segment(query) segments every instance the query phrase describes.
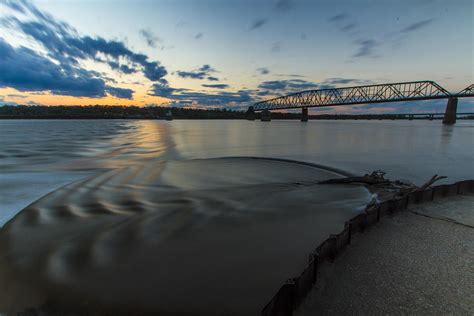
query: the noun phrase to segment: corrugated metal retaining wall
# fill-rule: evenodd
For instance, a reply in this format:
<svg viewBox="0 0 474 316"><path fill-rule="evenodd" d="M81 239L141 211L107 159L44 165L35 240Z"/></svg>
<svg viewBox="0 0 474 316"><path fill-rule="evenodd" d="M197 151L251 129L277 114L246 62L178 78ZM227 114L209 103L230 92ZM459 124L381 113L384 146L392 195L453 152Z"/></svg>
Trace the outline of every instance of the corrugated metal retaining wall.
<svg viewBox="0 0 474 316"><path fill-rule="evenodd" d="M463 194L474 193L474 180L465 180L453 184L436 186L422 190L415 191L402 198L388 200L377 204L346 222L344 230L338 234L332 235L320 244L310 256L308 264L299 276L288 280L278 291L267 305L262 309L262 316L291 316L296 308L301 304L303 300L317 282L317 276L318 266L327 261L332 262L336 257L351 241L351 235L379 222L381 217L406 209L411 204L418 204L446 197Z"/></svg>

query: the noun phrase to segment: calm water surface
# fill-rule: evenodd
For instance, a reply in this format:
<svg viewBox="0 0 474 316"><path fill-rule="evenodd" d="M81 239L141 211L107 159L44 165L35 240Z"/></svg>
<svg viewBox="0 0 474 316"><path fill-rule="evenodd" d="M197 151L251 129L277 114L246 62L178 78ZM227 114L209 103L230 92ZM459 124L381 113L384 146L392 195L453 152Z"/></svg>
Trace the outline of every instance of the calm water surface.
<svg viewBox="0 0 474 316"><path fill-rule="evenodd" d="M108 170L154 160L181 159L239 156L277 157L313 162L359 174L378 169L386 170L390 177L408 179L417 183L423 182L435 173L448 176L448 182L474 177L474 167L472 161L474 154L474 122L462 120L453 126L443 126L440 121L312 121L305 124L297 121L273 121L269 123L254 121L200 121L96 120L2 120L0 126L0 226L21 209L45 194L65 184Z"/></svg>

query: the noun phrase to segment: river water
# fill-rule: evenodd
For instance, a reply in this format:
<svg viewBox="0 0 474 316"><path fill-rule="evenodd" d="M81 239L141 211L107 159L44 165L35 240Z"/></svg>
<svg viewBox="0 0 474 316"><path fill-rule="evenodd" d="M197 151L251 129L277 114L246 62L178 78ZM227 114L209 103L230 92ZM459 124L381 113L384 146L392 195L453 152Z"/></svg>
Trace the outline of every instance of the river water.
<svg viewBox="0 0 474 316"><path fill-rule="evenodd" d="M448 176L447 182L465 179L474 178L474 121L459 121L455 126L443 126L440 121L311 121L305 124L297 121L273 121L269 123L256 121L155 121L139 120L133 121L101 120L5 120L0 122L0 226L25 206L47 193L65 184L102 171L152 160L181 159L236 156L277 157L317 163L358 174L377 169L386 171L389 177L407 179L417 183L423 182L435 173Z"/></svg>
<svg viewBox="0 0 474 316"><path fill-rule="evenodd" d="M287 277L295 276L303 268L309 252L330 234L341 230L344 222L362 209L372 196L361 186L317 186L316 181L349 173L361 174L377 169L385 170L390 178L405 179L421 184L434 174L447 175L447 182L474 178L474 122L462 121L453 126L443 126L440 121L290 121L227 121L27 120L0 121L0 227L28 205L0 233L0 270L0 284L10 290L0 300L0 311L16 311L55 298L62 304L95 300L97 305L136 309L137 305L151 311L211 314L224 311L245 315L256 314ZM281 161L242 157L278 158L308 162L322 166L317 168Z"/></svg>

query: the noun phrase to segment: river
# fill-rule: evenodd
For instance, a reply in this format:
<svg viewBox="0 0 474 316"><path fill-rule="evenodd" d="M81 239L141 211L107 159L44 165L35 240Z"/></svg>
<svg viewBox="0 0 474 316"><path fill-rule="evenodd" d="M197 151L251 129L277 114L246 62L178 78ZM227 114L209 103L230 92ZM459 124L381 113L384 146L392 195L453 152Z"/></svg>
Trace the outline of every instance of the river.
<svg viewBox="0 0 474 316"><path fill-rule="evenodd" d="M14 311L56 298L59 303L97 300L97 304L135 310L138 306L149 311L213 314L216 310L245 315L257 313L286 278L296 275L304 266L309 252L330 234L341 230L345 221L362 210L372 195L361 186L315 186L316 181L346 174L361 174L377 169L386 170L388 177L421 183L435 174L448 176L447 182L474 178L473 158L474 122L462 120L453 126L443 126L440 121L288 121L224 121L78 120L0 120L0 226L14 217L0 234L0 267L0 282L10 290L0 301L0 311ZM275 158L303 161L321 166L316 168L279 160ZM260 157L273 159L251 159L242 157Z"/></svg>

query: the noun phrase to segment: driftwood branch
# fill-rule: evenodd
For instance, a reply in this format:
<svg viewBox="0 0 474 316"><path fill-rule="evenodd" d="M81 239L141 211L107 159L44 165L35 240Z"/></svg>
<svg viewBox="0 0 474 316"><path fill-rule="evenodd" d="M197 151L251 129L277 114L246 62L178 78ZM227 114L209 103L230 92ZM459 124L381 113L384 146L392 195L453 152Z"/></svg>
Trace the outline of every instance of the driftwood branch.
<svg viewBox="0 0 474 316"><path fill-rule="evenodd" d="M446 176L438 176L436 173L430 180L418 188L418 190L423 190L427 188L433 184L437 181L447 178Z"/></svg>
<svg viewBox="0 0 474 316"><path fill-rule="evenodd" d="M376 170L369 174L363 175L365 176L354 177L350 177L334 179L324 180L326 181L320 181L319 184L343 184L360 183L369 185L382 184L390 182L390 181L384 178L385 172L384 172L380 170Z"/></svg>
<svg viewBox="0 0 474 316"><path fill-rule="evenodd" d="M437 181L448 177L435 175L431 179L421 186L417 186L411 182L398 180L392 181L385 178L385 171L377 170L363 176L350 177L334 179L330 179L318 182L318 184L363 184L368 186L371 191L376 192L387 197L404 196L414 191L423 190L429 187Z"/></svg>

